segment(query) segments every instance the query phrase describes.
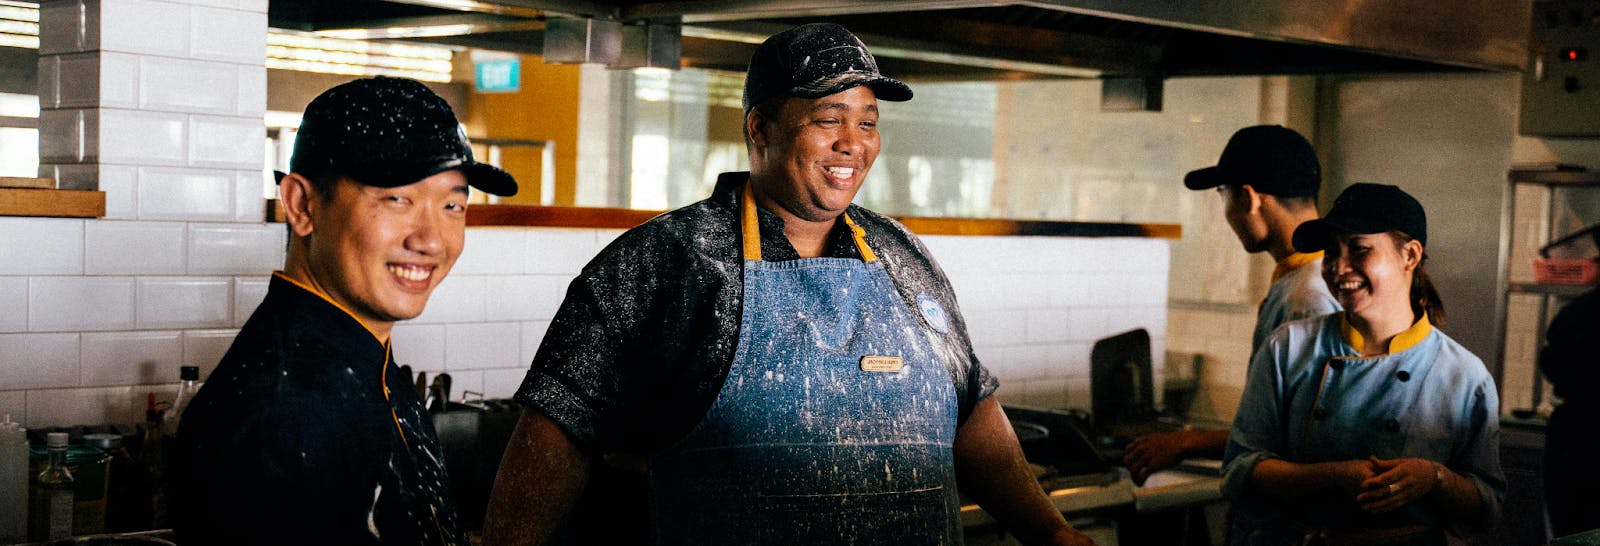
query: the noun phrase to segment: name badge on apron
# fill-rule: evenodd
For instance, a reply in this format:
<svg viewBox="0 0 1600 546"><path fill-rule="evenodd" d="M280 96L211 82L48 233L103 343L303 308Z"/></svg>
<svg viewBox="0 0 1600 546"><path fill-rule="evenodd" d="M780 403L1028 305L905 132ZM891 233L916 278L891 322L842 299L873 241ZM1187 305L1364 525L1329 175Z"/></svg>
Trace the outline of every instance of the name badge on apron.
<svg viewBox="0 0 1600 546"><path fill-rule="evenodd" d="M868 372L891 373L899 372L903 367L903 362L901 357L897 356L863 356L860 361L860 370Z"/></svg>

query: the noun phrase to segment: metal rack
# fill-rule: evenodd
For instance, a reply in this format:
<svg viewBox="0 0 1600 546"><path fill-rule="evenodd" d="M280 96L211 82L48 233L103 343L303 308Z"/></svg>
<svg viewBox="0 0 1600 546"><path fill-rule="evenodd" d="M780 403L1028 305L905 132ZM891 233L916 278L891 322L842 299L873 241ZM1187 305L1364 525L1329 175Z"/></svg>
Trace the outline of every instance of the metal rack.
<svg viewBox="0 0 1600 546"><path fill-rule="evenodd" d="M1545 223L1542 244L1555 240L1564 234L1555 220L1556 207L1565 191L1600 189L1600 172L1561 170L1513 170L1508 172L1508 182L1502 219L1502 231L1500 255L1501 272L1499 281L1500 291L1496 322L1499 335L1499 358L1493 371L1501 385L1503 408L1507 408L1505 378L1510 373L1529 373L1532 379L1531 408L1509 408L1514 411L1523 409L1537 411L1544 401L1544 380L1535 362L1529 369L1508 370L1509 361L1508 354L1509 313L1513 296L1521 294L1540 296L1537 317L1534 326L1535 340L1542 340L1552 312L1560 307L1554 301L1573 298L1592 288L1592 286L1547 284L1512 281L1514 264L1512 257L1517 240L1516 221L1518 186L1533 185L1544 188L1545 194L1543 216Z"/></svg>

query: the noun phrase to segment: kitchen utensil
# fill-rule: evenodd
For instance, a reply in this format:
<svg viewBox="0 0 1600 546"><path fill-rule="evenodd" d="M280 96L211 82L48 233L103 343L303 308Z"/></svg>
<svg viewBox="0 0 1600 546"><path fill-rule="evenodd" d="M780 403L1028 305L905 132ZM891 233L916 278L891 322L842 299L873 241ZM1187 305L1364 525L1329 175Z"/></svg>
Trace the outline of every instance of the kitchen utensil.
<svg viewBox="0 0 1600 546"><path fill-rule="evenodd" d="M426 400L428 393L428 388L427 375L426 371L418 371L416 378L416 392L419 400Z"/></svg>
<svg viewBox="0 0 1600 546"><path fill-rule="evenodd" d="M451 398L452 388L452 377L447 373L442 373L437 376L436 380L440 385L440 390L439 395L440 401L439 403L441 407L447 407Z"/></svg>

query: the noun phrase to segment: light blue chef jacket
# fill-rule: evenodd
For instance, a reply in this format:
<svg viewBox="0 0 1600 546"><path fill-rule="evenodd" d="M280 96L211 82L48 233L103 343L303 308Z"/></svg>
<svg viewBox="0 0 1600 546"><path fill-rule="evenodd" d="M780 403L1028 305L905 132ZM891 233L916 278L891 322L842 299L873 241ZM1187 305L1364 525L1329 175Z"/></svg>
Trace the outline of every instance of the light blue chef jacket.
<svg viewBox="0 0 1600 546"><path fill-rule="evenodd" d="M1498 399L1493 380L1480 360L1423 318L1391 341L1388 354L1362 358L1354 347L1363 345L1360 336L1339 313L1287 323L1272 335L1254 358L1224 457L1224 493L1235 505L1231 545L1273 545L1298 543L1301 528L1322 526L1351 527L1415 524L1450 526L1417 503L1385 516L1370 516L1358 510L1353 499L1322 499L1288 506L1252 498L1246 487L1257 462L1276 458L1301 464L1362 459L1422 458L1438 462L1475 483L1486 512L1483 524L1497 520L1506 488L1498 454Z"/></svg>
<svg viewBox="0 0 1600 546"><path fill-rule="evenodd" d="M1312 253L1294 253L1279 262L1274 271L1271 286L1265 299L1260 306L1253 336L1251 354L1255 353L1275 330L1284 323L1305 318L1320 316L1342 310L1321 276L1323 251Z"/></svg>

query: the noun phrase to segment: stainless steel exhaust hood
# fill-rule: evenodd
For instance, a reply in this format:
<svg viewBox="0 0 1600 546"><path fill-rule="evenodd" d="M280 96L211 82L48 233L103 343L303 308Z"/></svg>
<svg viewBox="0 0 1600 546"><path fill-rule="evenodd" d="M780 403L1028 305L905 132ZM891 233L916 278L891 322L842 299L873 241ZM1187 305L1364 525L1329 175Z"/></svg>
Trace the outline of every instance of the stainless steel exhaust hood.
<svg viewBox="0 0 1600 546"><path fill-rule="evenodd" d="M543 53L543 23L552 18L594 18L630 25L650 23L681 26L681 66L741 70L757 42L776 31L802 22L833 21L855 30L876 53L886 72L922 80L985 80L1066 77L1166 77L1170 76L1520 70L1525 60L1531 0L1045 0L1014 2L965 0L885 1L803 0L609 2L594 0L351 0L343 2L271 0L269 15L271 26L318 32L370 30L373 36L407 35L395 28L454 23L469 31L449 36L421 36L415 40L534 54Z"/></svg>

